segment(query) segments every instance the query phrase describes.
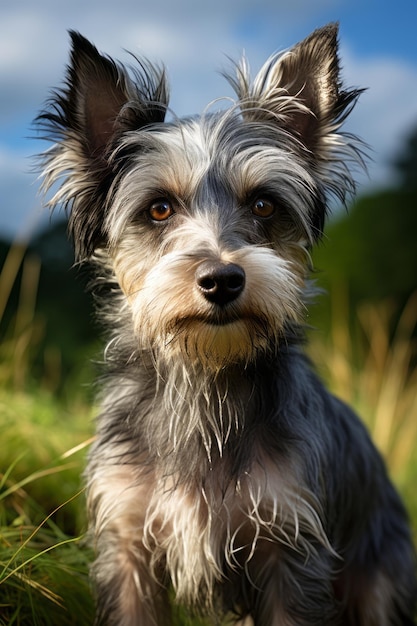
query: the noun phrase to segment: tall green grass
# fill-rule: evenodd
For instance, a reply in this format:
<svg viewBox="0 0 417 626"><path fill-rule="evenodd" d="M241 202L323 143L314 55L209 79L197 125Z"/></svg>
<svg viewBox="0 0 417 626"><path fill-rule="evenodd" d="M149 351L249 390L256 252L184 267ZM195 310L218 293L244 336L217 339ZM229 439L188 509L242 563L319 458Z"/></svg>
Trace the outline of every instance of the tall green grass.
<svg viewBox="0 0 417 626"><path fill-rule="evenodd" d="M33 361L41 347L42 325L36 314L36 299L40 265L36 257L25 257L26 244L20 243L11 247L0 272L0 322L2 326L2 340L0 346L0 424L1 434L0 489L0 625L47 626L78 624L84 626L92 623L93 607L88 578L88 567L91 557L84 536L85 531L84 498L81 480L84 463L84 452L92 432L91 413L78 393L69 405L47 393L48 385L33 376ZM17 283L19 288L18 305L13 315L6 315L9 298Z"/></svg>
<svg viewBox="0 0 417 626"><path fill-rule="evenodd" d="M82 475L86 450L92 438L92 410L83 395L72 389L63 397L54 397L49 391L54 385L46 385L32 376L32 361L39 349L42 329L36 314L36 288L39 269L36 260L24 260L24 247L12 248L0 275L0 317L6 309L7 301L20 266L24 264L20 288L19 305L0 346L0 424L1 434L0 489L0 625L39 626L75 625L88 626L93 620L93 603L88 581L88 566L92 556L85 538L86 525ZM417 475L417 375L414 339L417 319L417 293L393 325L394 311L388 306L364 305L352 315L347 302L339 296L333 309L329 333L313 332L309 350L331 389L354 406L364 418L378 446L382 452L416 522L417 518L417 497L415 490ZM178 613L177 624L198 624Z"/></svg>
<svg viewBox="0 0 417 626"><path fill-rule="evenodd" d="M80 478L84 462L83 457L90 433L88 412L72 416L52 399L41 394L37 397L2 389L0 393L0 426L2 434L2 446L0 476L0 624L56 626L70 624L89 625L92 621L92 603L88 579L89 550L84 540L85 523L83 491Z"/></svg>

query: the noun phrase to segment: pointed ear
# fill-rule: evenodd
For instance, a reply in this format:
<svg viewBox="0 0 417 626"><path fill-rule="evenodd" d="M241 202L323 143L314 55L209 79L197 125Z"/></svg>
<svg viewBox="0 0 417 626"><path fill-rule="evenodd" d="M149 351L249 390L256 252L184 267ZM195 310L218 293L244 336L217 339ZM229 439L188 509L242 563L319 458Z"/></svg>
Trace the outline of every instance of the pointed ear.
<svg viewBox="0 0 417 626"><path fill-rule="evenodd" d="M43 189L45 193L57 182L60 186L48 204L53 208L59 204L71 207L69 228L73 237L78 258L89 257L106 239L103 226L107 195L114 176L111 155L123 133L141 128L149 124L163 122L168 104L168 91L164 72L147 63L139 61L139 69L128 71L108 57L102 56L90 42L77 33L71 32L72 47L65 88L54 93L48 107L36 120L39 127L46 131L46 139L53 141L55 145L43 155Z"/></svg>
<svg viewBox="0 0 417 626"><path fill-rule="evenodd" d="M140 62L142 72L133 72L134 82L123 66L116 63L108 57L102 56L92 44L78 33L71 31L72 48L67 80L68 85L67 98L60 102L65 118L66 127L75 131L83 142L86 156L100 158L106 150L124 131L138 129L147 124L163 121L168 103L168 96L164 72L160 72L152 66L147 67Z"/></svg>
<svg viewBox="0 0 417 626"><path fill-rule="evenodd" d="M348 114L359 93L356 89L348 92L341 90L339 74L338 43L337 39L338 29L337 24L330 24L315 31L311 35L284 54L273 57L261 70L251 86L243 68L234 84L241 101L241 107L244 118L261 122L266 120L273 121L290 133L296 136L313 156L324 156L325 144L324 137L339 127L334 125Z"/></svg>

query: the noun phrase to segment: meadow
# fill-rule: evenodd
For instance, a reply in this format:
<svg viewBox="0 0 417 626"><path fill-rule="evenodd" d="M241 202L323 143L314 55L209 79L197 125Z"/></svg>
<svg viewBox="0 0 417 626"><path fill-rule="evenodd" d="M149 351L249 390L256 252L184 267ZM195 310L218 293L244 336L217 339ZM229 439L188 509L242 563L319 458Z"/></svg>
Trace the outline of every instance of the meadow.
<svg viewBox="0 0 417 626"><path fill-rule="evenodd" d="M93 621L93 603L88 578L91 550L85 537L86 527L82 475L87 451L92 440L95 408L88 386L92 372L87 373L82 385L78 379L61 380L61 355L44 347L41 340L43 331L37 315L37 287L40 268L34 260L24 260L24 251L15 246L10 249L0 275L0 318L5 313L12 288L20 271L18 306L7 324L0 347L0 417L1 439L0 475L0 626L40 626L73 625L88 626ZM364 418L376 443L384 456L394 480L404 497L416 531L417 527L417 418L417 372L414 343L417 320L417 292L399 312L389 301L376 304L363 303L352 310L346 290L333 291L330 320L326 329L319 328L310 332L309 353L331 389L354 406ZM177 624L197 624L192 620L178 614Z"/></svg>

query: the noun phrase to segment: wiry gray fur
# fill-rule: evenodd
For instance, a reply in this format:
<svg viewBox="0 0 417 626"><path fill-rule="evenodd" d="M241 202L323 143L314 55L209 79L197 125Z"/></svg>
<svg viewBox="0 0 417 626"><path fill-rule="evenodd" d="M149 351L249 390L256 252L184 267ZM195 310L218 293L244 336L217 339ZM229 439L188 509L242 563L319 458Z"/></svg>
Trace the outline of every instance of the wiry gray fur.
<svg viewBox="0 0 417 626"><path fill-rule="evenodd" d="M97 554L93 572L97 595L97 623L122 626L167 626L172 623L167 591L172 588L177 602L205 615L216 625L227 615L235 624L263 626L411 626L414 622L416 591L413 549L404 508L389 480L382 461L357 417L324 389L302 354L300 343L308 283L309 251L322 232L330 193L343 198L354 189L348 162L361 159L359 145L340 128L360 92L341 88L336 25L321 28L284 55L271 57L252 82L245 61L230 80L238 99L230 109L167 123L168 91L164 72L142 62L133 77L75 32L67 85L39 119L57 141L44 158L45 188L63 181L50 203L67 205L78 259L93 261L102 290L100 307L109 329L101 412L87 470L89 516Z"/></svg>

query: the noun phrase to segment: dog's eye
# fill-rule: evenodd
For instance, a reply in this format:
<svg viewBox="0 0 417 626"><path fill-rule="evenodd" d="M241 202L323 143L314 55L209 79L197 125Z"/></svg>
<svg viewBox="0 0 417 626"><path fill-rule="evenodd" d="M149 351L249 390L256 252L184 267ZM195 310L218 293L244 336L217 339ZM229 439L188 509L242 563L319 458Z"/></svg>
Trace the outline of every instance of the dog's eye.
<svg viewBox="0 0 417 626"><path fill-rule="evenodd" d="M152 203L148 210L149 215L152 220L158 222L165 221L174 214L174 210L170 201L165 199L161 199Z"/></svg>
<svg viewBox="0 0 417 626"><path fill-rule="evenodd" d="M253 203L251 209L253 214L258 217L263 218L267 218L271 217L274 213L276 208L274 203L270 200L266 198L257 198Z"/></svg>

